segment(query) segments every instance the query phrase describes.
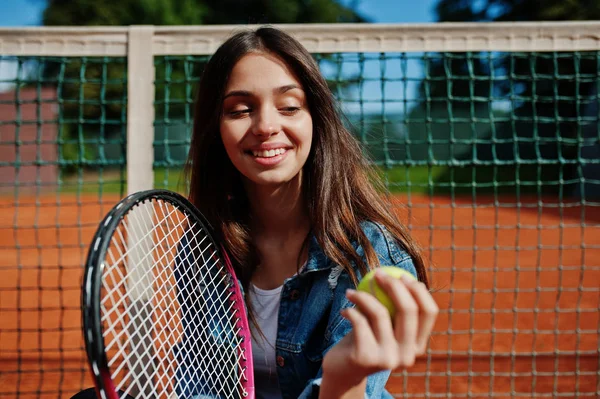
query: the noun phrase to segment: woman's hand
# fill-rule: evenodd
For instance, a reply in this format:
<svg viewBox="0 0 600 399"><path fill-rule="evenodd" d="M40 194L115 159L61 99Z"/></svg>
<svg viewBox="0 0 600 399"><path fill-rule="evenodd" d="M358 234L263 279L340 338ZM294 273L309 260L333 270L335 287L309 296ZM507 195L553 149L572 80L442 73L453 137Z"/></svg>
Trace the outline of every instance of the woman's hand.
<svg viewBox="0 0 600 399"><path fill-rule="evenodd" d="M424 353L439 310L435 302L425 285L409 277L398 279L377 271L375 278L380 287L389 295L397 311L391 318L388 310L371 294L348 289L347 297L357 307L344 309L341 314L351 322L353 329L328 352L323 361L323 380L321 390L322 397L363 397L366 377L380 371L413 366L416 357ZM347 395L348 391L355 393Z"/></svg>

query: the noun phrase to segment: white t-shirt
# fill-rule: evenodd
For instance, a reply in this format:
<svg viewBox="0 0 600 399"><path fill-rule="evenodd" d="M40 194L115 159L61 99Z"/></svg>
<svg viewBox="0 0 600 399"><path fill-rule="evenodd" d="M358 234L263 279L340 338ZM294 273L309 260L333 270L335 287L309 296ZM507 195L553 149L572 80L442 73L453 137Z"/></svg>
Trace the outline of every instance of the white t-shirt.
<svg viewBox="0 0 600 399"><path fill-rule="evenodd" d="M280 304L280 294L283 286L270 290L263 290L251 284L249 291L249 297L256 319L256 321L265 338L263 338L251 322L252 336L252 350L254 370L254 379L256 391L256 399L281 399L282 396L278 381L275 344L277 335L278 315Z"/></svg>

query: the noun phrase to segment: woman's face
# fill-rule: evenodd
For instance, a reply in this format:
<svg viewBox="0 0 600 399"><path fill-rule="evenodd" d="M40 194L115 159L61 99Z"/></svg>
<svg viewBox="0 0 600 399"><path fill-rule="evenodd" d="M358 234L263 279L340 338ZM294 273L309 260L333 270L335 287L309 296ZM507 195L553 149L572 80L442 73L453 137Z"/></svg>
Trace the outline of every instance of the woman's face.
<svg viewBox="0 0 600 399"><path fill-rule="evenodd" d="M312 121L303 87L287 65L276 56L266 53L251 53L241 58L233 68L226 87L220 124L220 132L224 146L231 161L249 183L260 185L281 185L299 176L310 152L313 130Z"/></svg>

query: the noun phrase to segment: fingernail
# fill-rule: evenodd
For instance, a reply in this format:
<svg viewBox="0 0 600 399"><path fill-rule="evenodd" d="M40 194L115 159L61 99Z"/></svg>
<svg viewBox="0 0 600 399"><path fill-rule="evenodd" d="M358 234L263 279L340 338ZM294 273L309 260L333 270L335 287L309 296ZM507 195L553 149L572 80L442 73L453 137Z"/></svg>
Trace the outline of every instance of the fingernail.
<svg viewBox="0 0 600 399"><path fill-rule="evenodd" d="M346 296L350 296L355 295L353 294L357 291L353 289L347 289L346 292Z"/></svg>

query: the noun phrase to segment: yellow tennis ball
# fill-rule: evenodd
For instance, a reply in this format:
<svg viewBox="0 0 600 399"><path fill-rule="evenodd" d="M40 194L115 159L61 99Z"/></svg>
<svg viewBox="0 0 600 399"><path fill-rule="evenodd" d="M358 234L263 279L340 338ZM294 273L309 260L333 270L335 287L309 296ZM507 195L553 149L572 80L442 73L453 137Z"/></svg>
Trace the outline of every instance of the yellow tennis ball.
<svg viewBox="0 0 600 399"><path fill-rule="evenodd" d="M413 274L399 267L389 266L381 266L381 267L374 269L367 273L359 283L357 289L361 291L369 293L375 296L388 310L391 316L393 316L395 312L395 306L390 298L378 285L374 278L377 270L381 270L390 276L396 278L400 278L405 275L415 280L416 280Z"/></svg>

